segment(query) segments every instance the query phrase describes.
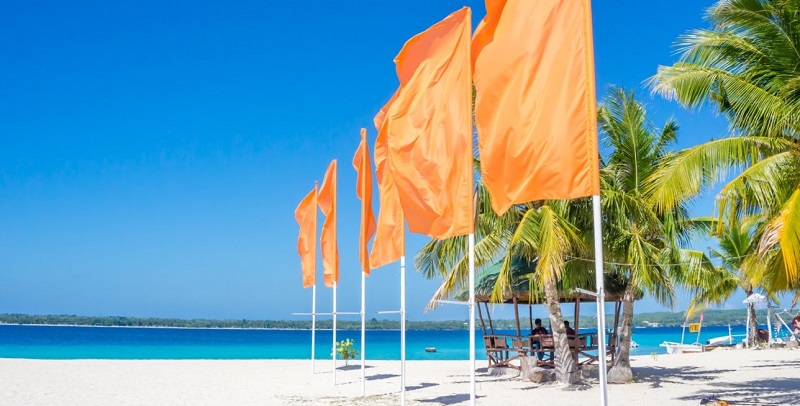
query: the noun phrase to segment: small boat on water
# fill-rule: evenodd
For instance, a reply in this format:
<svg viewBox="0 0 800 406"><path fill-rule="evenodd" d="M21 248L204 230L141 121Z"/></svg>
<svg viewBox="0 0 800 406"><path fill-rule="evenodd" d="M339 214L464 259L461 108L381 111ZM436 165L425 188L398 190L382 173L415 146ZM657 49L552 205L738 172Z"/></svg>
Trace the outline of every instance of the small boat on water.
<svg viewBox="0 0 800 406"><path fill-rule="evenodd" d="M721 347L732 346L736 344L736 341L744 342L744 339L738 340L738 337L746 337L746 335L733 335L731 325L728 325L728 335L722 336L717 337L709 339L705 342L707 347Z"/></svg>
<svg viewBox="0 0 800 406"><path fill-rule="evenodd" d="M700 331L702 327L703 316L701 313L700 318L700 323L687 324L688 318L683 324L681 343L676 342L664 341L660 346L666 348L667 354L701 353L705 351L705 346L699 343ZM685 330L688 325L691 333L697 332L697 341L694 343L688 344L684 342L685 334Z"/></svg>
<svg viewBox="0 0 800 406"><path fill-rule="evenodd" d="M425 350L426 352L430 352L432 353L437 351L436 347L426 347Z"/></svg>
<svg viewBox="0 0 800 406"><path fill-rule="evenodd" d="M695 353L704 352L704 346L698 343L687 344L674 342L666 341L659 345L666 348L667 354L672 354Z"/></svg>

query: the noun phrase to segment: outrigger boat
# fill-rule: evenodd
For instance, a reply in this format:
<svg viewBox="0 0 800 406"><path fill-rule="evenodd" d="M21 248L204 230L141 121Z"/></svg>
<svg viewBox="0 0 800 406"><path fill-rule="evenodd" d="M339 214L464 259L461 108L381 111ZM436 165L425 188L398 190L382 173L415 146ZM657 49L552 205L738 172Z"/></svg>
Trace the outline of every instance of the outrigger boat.
<svg viewBox="0 0 800 406"><path fill-rule="evenodd" d="M701 313L700 319L700 323L687 324L685 321L682 326L683 327L681 341L680 343L667 341L665 341L659 346L665 347L668 354L696 353L703 352L705 349L703 345L699 343L700 332L702 325L703 317ZM697 332L697 342L689 344L684 343L685 335L685 331L687 326L690 328L690 332Z"/></svg>

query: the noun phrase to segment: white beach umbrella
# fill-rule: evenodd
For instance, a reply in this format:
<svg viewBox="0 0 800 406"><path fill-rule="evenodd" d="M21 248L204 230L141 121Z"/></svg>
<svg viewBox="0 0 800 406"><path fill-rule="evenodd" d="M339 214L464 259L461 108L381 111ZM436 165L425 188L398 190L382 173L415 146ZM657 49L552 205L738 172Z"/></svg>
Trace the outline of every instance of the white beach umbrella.
<svg viewBox="0 0 800 406"><path fill-rule="evenodd" d="M766 308L768 304L765 296L758 293L754 293L747 298L742 302L745 304L753 304L757 308L761 309Z"/></svg>

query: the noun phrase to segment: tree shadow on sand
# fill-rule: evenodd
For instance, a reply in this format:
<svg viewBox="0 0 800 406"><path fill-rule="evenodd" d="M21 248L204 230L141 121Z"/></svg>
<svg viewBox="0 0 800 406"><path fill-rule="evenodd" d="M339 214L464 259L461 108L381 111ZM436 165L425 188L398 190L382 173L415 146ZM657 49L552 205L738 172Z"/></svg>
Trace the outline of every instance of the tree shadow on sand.
<svg viewBox="0 0 800 406"><path fill-rule="evenodd" d="M773 378L731 383L719 382L709 383L710 389L703 391L698 391L696 395L677 398L681 400L701 400L712 395L731 404L752 404L775 405L800 404L800 378L773 377Z"/></svg>
<svg viewBox="0 0 800 406"><path fill-rule="evenodd" d="M450 395L440 396L435 398L425 399L418 399L417 401L421 403L432 403L446 405L451 405L470 401L470 394L454 394ZM486 396L476 396L476 399L482 398Z"/></svg>
<svg viewBox="0 0 800 406"><path fill-rule="evenodd" d="M800 369L800 359L794 359L788 360L771 362L755 363L742 366L740 370L757 369L761 369L766 368L770 369L783 368L789 368Z"/></svg>
<svg viewBox="0 0 800 406"><path fill-rule="evenodd" d="M647 383L653 388L660 388L664 382L677 383L712 381L717 378L720 373L734 371L729 369L706 369L702 367L688 366L675 368L655 367L636 367L633 369L635 382L640 383Z"/></svg>

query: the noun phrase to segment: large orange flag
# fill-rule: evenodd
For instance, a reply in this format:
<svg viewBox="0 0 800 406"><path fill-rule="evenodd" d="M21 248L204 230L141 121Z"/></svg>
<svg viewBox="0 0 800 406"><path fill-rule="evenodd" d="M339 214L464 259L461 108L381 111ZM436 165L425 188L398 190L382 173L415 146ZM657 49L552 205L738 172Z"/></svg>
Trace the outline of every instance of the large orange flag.
<svg viewBox="0 0 800 406"><path fill-rule="evenodd" d="M385 132L379 132L375 145L375 152L374 156L376 169L376 176L378 183L380 205L376 228L376 232L369 258L370 267L374 269L399 260L404 254L405 224L402 210L392 174L388 168L388 151ZM383 125L386 111L394 99L394 96L375 118L375 126L380 130Z"/></svg>
<svg viewBox="0 0 800 406"><path fill-rule="evenodd" d="M475 110L483 181L490 193L493 209L501 215L514 204L545 199L568 199L599 194L599 156L597 140L594 66L590 0L486 0L487 15L477 29L472 45L474 68L473 79L477 94Z"/></svg>
<svg viewBox="0 0 800 406"><path fill-rule="evenodd" d="M295 211L295 217L300 227L297 248L301 259L303 288L306 288L314 285L316 281L316 243L317 221L317 186L315 181L315 186L313 190L301 200Z"/></svg>
<svg viewBox="0 0 800 406"><path fill-rule="evenodd" d="M322 229L321 242L321 248L323 267L324 282L326 287L331 287L338 282L339 274L339 258L337 242L336 225L336 175L337 161L333 160L330 164L326 172L318 197L318 204L325 217Z"/></svg>
<svg viewBox="0 0 800 406"><path fill-rule="evenodd" d="M357 173L356 189L358 198L362 201L360 233L359 236L359 256L362 266L362 271L369 276L370 270L369 255L367 247L368 241L376 231L376 223L372 208L372 193L373 183L372 170L366 134L366 129L361 128L361 141L353 159L353 165Z"/></svg>
<svg viewBox="0 0 800 406"><path fill-rule="evenodd" d="M473 165L471 100L472 94L470 52L471 10L465 7L409 40L394 60L400 85L392 99L376 118L376 122L383 121L378 139L386 141L388 148L388 161L409 230L439 239L472 233L473 227Z"/></svg>

